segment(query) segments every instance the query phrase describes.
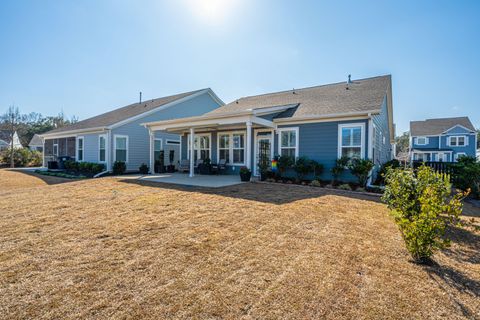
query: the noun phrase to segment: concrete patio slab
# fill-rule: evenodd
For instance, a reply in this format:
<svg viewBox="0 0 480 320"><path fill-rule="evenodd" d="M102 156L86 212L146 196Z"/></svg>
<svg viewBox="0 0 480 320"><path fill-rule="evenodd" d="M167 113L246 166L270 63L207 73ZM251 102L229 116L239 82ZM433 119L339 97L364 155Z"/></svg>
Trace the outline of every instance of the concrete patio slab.
<svg viewBox="0 0 480 320"><path fill-rule="evenodd" d="M189 177L189 175L185 173L167 173L163 174L145 175L138 178L139 180L168 183L183 185L217 188L222 187L234 185L243 183L238 175L196 175L193 177Z"/></svg>

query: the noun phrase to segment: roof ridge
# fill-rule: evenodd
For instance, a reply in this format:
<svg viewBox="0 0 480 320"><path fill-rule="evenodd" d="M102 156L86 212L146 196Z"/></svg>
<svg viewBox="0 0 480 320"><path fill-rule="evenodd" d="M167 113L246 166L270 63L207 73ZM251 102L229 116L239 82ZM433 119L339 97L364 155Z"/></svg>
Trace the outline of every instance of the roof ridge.
<svg viewBox="0 0 480 320"><path fill-rule="evenodd" d="M340 81L342 82L337 82L311 86L299 88L294 88L295 91L298 91L311 89L330 86L338 85L347 83L345 82L347 81ZM234 102L237 101L247 98L259 97L269 95L285 93L293 91L292 89L288 90L284 90L275 92L266 93L255 95L241 97L238 99L236 99L229 103L229 104ZM387 77L391 78L391 74L384 74L386 75L382 75L352 80L353 83L361 81L371 80L373 79Z"/></svg>

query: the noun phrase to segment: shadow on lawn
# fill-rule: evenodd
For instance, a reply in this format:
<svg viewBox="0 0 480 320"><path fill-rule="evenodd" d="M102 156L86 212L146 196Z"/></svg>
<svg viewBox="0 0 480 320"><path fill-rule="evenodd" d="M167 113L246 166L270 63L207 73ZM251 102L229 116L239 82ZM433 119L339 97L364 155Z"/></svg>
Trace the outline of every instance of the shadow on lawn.
<svg viewBox="0 0 480 320"><path fill-rule="evenodd" d="M72 182L79 181L79 179L69 179L60 177L43 175L30 171L12 170L11 171L29 176L40 179L44 182L49 185L59 184Z"/></svg>
<svg viewBox="0 0 480 320"><path fill-rule="evenodd" d="M347 192L340 190L303 186L280 184L249 183L217 188L213 188L172 184L160 182L152 182L143 180L131 179L125 179L120 182L152 187L158 187L187 192L198 192L208 194L220 195L227 197L268 203L275 204L285 204L301 200L315 198L327 195L335 195L349 198L376 202L380 202L379 196L374 194L370 195L358 194L354 192Z"/></svg>

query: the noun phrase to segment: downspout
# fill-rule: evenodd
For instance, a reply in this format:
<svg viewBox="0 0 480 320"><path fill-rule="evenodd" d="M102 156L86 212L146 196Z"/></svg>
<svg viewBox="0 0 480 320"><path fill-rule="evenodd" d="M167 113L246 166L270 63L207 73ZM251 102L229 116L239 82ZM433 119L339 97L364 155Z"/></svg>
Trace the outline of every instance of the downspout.
<svg viewBox="0 0 480 320"><path fill-rule="evenodd" d="M106 158L107 156L106 163L107 161L106 171L109 172L111 171L112 165L111 161L112 159L111 155L112 153L111 133L111 132L110 128L107 132L106 147L107 151Z"/></svg>
<svg viewBox="0 0 480 320"><path fill-rule="evenodd" d="M369 116L368 123L368 160L369 158L372 162L374 161L373 156L373 123L371 115L371 113L368 113L368 118ZM373 175L373 170L374 170L376 166L374 162L374 166L371 170L369 174L369 177L367 181L367 187L371 186Z"/></svg>

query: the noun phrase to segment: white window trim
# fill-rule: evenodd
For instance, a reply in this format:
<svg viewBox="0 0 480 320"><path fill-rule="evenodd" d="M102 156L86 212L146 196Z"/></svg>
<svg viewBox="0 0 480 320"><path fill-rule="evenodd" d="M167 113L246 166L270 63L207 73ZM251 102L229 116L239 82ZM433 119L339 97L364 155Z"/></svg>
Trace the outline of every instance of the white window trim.
<svg viewBox="0 0 480 320"><path fill-rule="evenodd" d="M365 159L365 123L345 123L343 124L339 124L338 127L338 135L337 154L338 158L342 158L342 129L344 128L357 127L361 127L361 147L360 145L361 151L361 159Z"/></svg>
<svg viewBox="0 0 480 320"><path fill-rule="evenodd" d="M164 150L163 146L163 142L162 138L154 138L154 150L152 151L156 152L154 151L159 151ZM155 150L155 141L160 141L160 150Z"/></svg>
<svg viewBox="0 0 480 320"><path fill-rule="evenodd" d="M84 162L85 160L85 141L84 136L77 136L76 139L76 151L75 153L76 157L76 161L79 162ZM79 140L82 140L82 160L79 160Z"/></svg>
<svg viewBox="0 0 480 320"><path fill-rule="evenodd" d="M226 165L231 166L245 166L245 160L247 156L246 147L247 149L247 140L246 142L247 136L246 131L224 131L220 132L217 132L217 163L220 159L220 141L219 136L222 135L228 135L229 137L229 156L230 162ZM235 134L243 134L244 136L244 148L243 146L244 154L244 161L241 163L233 163L233 135Z"/></svg>
<svg viewBox="0 0 480 320"><path fill-rule="evenodd" d="M209 137L209 145L210 143L209 150L209 157L210 161L212 159L211 155L212 149L212 134L210 133L194 133L195 138L196 137L207 136ZM190 134L187 134L187 158L189 161L191 152L190 151Z"/></svg>
<svg viewBox="0 0 480 320"><path fill-rule="evenodd" d="M164 144L169 145L175 145L177 146L181 144L181 141L179 140L170 139L166 139L166 143ZM173 142L175 143L172 143Z"/></svg>
<svg viewBox="0 0 480 320"><path fill-rule="evenodd" d="M53 155L58 157L59 153L59 147L58 140L57 138L57 143L53 143L52 152ZM55 145L56 147L56 153L55 150Z"/></svg>
<svg viewBox="0 0 480 320"><path fill-rule="evenodd" d="M278 139L278 155L281 156L281 149L282 151L281 142L281 133L284 131L295 131L296 142L295 151L295 158L298 158L299 156L299 127L281 127L283 128L278 128L276 131Z"/></svg>
<svg viewBox="0 0 480 320"><path fill-rule="evenodd" d="M415 144L420 146L424 146L429 144L429 138L425 136L417 136L419 137L415 137ZM418 142L418 139L421 138L425 139L425 143L422 143L424 144Z"/></svg>
<svg viewBox="0 0 480 320"><path fill-rule="evenodd" d="M105 134L103 134L98 136L98 162L101 163L106 163L107 157L107 135ZM101 152L100 146L100 142L101 138L104 138L105 142L105 160L102 161L100 158L100 150Z"/></svg>
<svg viewBox="0 0 480 320"><path fill-rule="evenodd" d="M459 153L455 153L454 158L454 162L458 162L458 158L461 156L465 156L468 155L464 152L457 152Z"/></svg>
<svg viewBox="0 0 480 320"><path fill-rule="evenodd" d="M114 162L117 161L116 158L117 142L117 138L126 138L126 159L125 163L128 163L129 161L129 136L127 135L121 135L115 134L114 137L114 146L113 153Z"/></svg>
<svg viewBox="0 0 480 320"><path fill-rule="evenodd" d="M463 147L468 146L468 137L464 135L457 135L455 136L448 136L447 141L447 145L453 147ZM464 143L463 145L459 145L458 142L458 138L459 138L462 137L464 138ZM456 139L456 145L451 145L451 139L454 138Z"/></svg>

